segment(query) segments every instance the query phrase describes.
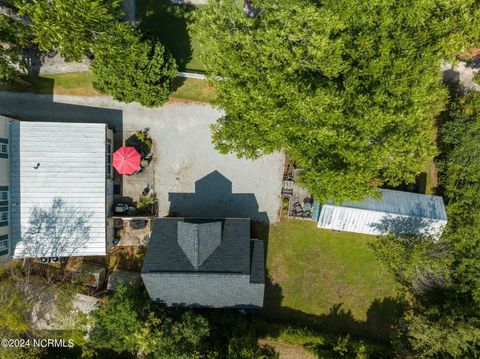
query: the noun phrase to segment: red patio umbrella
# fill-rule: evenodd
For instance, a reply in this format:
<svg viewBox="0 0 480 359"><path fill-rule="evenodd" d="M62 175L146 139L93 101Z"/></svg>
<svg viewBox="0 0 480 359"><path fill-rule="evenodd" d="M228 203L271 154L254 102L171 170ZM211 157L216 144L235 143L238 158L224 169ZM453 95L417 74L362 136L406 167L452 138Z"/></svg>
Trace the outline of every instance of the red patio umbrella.
<svg viewBox="0 0 480 359"><path fill-rule="evenodd" d="M140 166L141 156L134 147L123 146L117 150L113 155L113 165L117 171L121 174L131 174L141 167Z"/></svg>

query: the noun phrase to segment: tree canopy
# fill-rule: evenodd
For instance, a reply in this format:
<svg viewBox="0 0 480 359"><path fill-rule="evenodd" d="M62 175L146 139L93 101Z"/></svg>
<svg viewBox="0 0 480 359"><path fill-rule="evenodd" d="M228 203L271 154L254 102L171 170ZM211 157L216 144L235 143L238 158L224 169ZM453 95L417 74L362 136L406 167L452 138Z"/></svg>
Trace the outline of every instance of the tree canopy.
<svg viewBox="0 0 480 359"><path fill-rule="evenodd" d="M151 298L129 286L122 285L118 287L113 295L93 315L93 326L90 335L94 349L110 349L119 353L127 352L151 359L170 358L174 359L217 358L235 359L272 358L276 356L270 349L259 348L258 338L254 336L251 323L247 323L246 319L232 312L228 313L213 312L210 319L207 313L197 312L188 310L160 308L149 303Z"/></svg>
<svg viewBox="0 0 480 359"><path fill-rule="evenodd" d="M83 331L85 323L83 315L73 310L73 303L79 287L66 280L56 273L46 271L40 275L32 270L32 262L27 260L22 263L18 261L13 261L0 265L0 337L8 339L22 339L26 342L23 347L12 345L1 345L0 350L0 359L20 358L29 359L44 357L48 349L36 346L31 342L35 339L58 339L67 337L73 340L76 345L81 345L85 343L85 332ZM58 328L56 330L46 330L45 325ZM75 326L78 331L70 329ZM55 282L51 281L55 277Z"/></svg>
<svg viewBox="0 0 480 359"><path fill-rule="evenodd" d="M471 46L479 34L480 5L476 2L426 0L420 1L314 1L256 0L251 2L254 16L247 16L235 2L226 0L212 0L199 14L193 29L204 46L203 59L209 79L214 85L218 94L217 103L226 113L213 127L213 140L218 150L252 158L278 150L285 150L298 166L304 169L301 180L318 200L325 201L331 199L338 202L348 199L358 200L378 192L376 188L382 184L397 185L403 182L412 182L435 152L434 135L434 118L444 107L448 94L441 84L440 62Z"/></svg>
<svg viewBox="0 0 480 359"><path fill-rule="evenodd" d="M22 51L32 45L37 46L39 50L46 52L57 50L68 61L77 61L91 54L92 47L98 37L114 28L122 13L121 8L121 0L57 0L53 1L45 0L9 0L0 2L0 37L2 41L0 48L0 82L4 83L18 78L28 70L28 56Z"/></svg>
<svg viewBox="0 0 480 359"><path fill-rule="evenodd" d="M94 84L96 89L112 96L119 101L128 102L137 101L146 106L151 107L159 106L168 100L176 70L175 60L159 42L147 39L138 31L128 24L119 22L122 13L120 0L32 0L15 0L7 3L0 2L0 33L7 42L0 46L0 81L5 82L18 78L21 73L26 73L27 65L21 50L31 44L42 52L57 51L68 61L78 61L86 57L94 57L92 68L95 77Z"/></svg>
<svg viewBox="0 0 480 359"><path fill-rule="evenodd" d="M152 40L142 39L141 35L127 24L119 24L115 30L100 36L94 48L94 59L92 63L92 70L95 77L94 84L95 88L102 92L109 94L118 100L127 103L136 101L147 107L159 106L167 101L171 90L172 82L177 72L175 61L160 43Z"/></svg>
<svg viewBox="0 0 480 359"><path fill-rule="evenodd" d="M379 257L395 275L402 287L407 308L402 322L398 325L397 350L424 358L453 358L478 356L480 345L480 234L480 158L480 141L480 93L472 93L466 96L460 92L448 107L440 134L440 154L438 160L444 197L447 202L448 226L439 241L435 242L425 238L416 238L404 239L392 237L378 239L374 247Z"/></svg>
<svg viewBox="0 0 480 359"><path fill-rule="evenodd" d="M2 40L2 44L0 47L0 84L17 78L20 72L25 70L27 64L23 58L21 53L22 47L28 43L27 28L22 24L6 16L0 16L0 39Z"/></svg>
<svg viewBox="0 0 480 359"><path fill-rule="evenodd" d="M94 313L93 318L94 325L90 335L95 348L102 349L111 349L119 353L125 352L138 353L150 358L190 358L201 357L197 354L202 346L202 340L209 334L208 322L202 317L189 312L184 313L178 320L174 320L168 316L154 311L147 296L137 292L133 287L123 285L118 287L107 303Z"/></svg>
<svg viewBox="0 0 480 359"><path fill-rule="evenodd" d="M19 15L23 15L30 20L29 30L33 36L33 43L37 44L41 51L50 51L57 49L67 61L77 61L89 54L96 39L100 35L109 31L119 19L122 14L121 5L121 0L34 0L30 1L18 0L14 2L19 10Z"/></svg>

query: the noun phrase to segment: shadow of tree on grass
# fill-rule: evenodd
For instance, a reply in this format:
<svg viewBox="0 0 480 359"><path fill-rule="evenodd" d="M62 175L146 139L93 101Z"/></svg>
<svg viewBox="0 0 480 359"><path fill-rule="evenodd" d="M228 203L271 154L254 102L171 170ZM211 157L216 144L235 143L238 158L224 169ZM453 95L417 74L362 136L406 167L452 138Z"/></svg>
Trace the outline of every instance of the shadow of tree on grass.
<svg viewBox="0 0 480 359"><path fill-rule="evenodd" d="M267 277L263 315L268 319L290 323L296 326L305 327L327 333L346 335L360 339L365 339L378 342L388 342L391 336L393 328L396 326L403 313L404 305L400 297L394 298L392 297L378 298L373 301L367 311L367 316L366 320L360 320L354 317L351 311L343 308L341 303L334 304L329 310L328 314L311 314L287 307L282 306L283 296L281 287L276 283L272 283L270 276Z"/></svg>
<svg viewBox="0 0 480 359"><path fill-rule="evenodd" d="M160 41L171 53L175 59L179 70L185 70L188 64L192 59L193 52L192 41L188 28L189 24L193 21L193 14L197 7L185 4L174 4L169 0L144 0L139 2L139 16L140 22L139 27L146 36Z"/></svg>

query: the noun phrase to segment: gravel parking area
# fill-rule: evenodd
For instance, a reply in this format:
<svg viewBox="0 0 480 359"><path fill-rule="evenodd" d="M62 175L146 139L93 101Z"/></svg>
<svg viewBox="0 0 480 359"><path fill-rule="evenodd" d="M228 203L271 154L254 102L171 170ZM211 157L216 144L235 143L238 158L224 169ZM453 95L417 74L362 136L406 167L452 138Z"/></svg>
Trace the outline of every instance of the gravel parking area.
<svg viewBox="0 0 480 359"><path fill-rule="evenodd" d="M124 195L134 198L142 191L146 183L153 184L159 200L159 216L169 215L209 217L227 216L236 217L247 216L260 220L274 222L278 222L281 203L280 197L284 160L283 154L278 153L263 157L255 161L240 159L233 155L222 155L217 152L211 142L209 126L222 114L210 106L194 104L170 104L156 112L154 116L144 115L134 129L150 128L150 134L155 144L155 158L146 173L139 176L128 176L124 178ZM124 131L125 140L135 132L127 127ZM143 127L137 127L141 123Z"/></svg>

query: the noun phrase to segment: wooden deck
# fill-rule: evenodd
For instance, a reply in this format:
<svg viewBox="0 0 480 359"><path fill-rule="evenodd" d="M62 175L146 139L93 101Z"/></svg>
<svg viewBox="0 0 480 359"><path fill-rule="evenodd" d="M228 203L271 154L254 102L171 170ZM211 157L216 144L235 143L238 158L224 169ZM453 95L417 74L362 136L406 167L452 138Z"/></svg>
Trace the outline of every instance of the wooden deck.
<svg viewBox="0 0 480 359"><path fill-rule="evenodd" d="M304 188L299 186L296 182L292 181L284 181L282 192L283 198L288 198L289 202L288 209L288 217L293 218L299 219L312 220L313 201L312 197L308 191Z"/></svg>

